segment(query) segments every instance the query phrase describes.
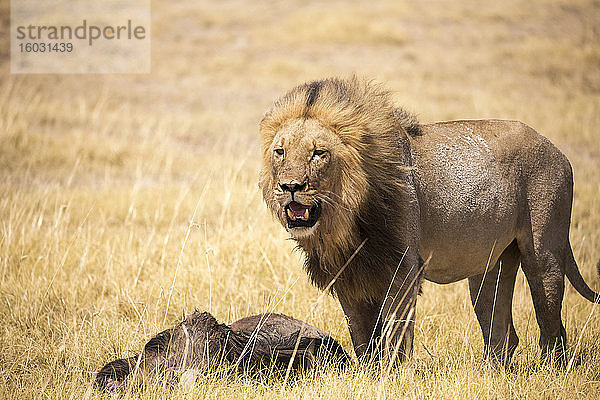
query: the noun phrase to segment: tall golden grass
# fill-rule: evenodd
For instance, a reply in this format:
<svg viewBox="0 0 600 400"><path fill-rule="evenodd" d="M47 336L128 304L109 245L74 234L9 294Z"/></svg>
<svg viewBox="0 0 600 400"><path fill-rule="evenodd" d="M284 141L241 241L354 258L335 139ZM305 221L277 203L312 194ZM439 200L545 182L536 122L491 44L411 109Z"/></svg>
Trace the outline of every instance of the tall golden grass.
<svg viewBox="0 0 600 400"><path fill-rule="evenodd" d="M100 398L91 386L95 372L106 362L138 351L147 339L196 308L208 310L225 322L267 310L290 314L328 331L350 350L348 330L338 303L311 287L302 268L302 257L263 206L257 186L259 164L257 123L274 98L296 84L314 78L355 73L373 77L395 91L395 99L425 121L459 118L516 118L538 129L567 154L575 170L575 192L571 239L582 274L598 290L595 264L600 256L600 4L591 0L416 2L373 1L308 3L300 1L152 2L152 73L148 75L9 75L7 0L1 1L0 58L0 399ZM481 366L482 338L469 301L465 282L442 286L426 282L418 307L415 356L409 367L386 374L356 368L342 373L319 369L287 382L207 375L189 392L160 388L123 396L148 399L169 397L204 398L600 398L600 311L567 286L563 312L573 364L569 371L539 367L538 330L524 275L518 275L513 312L521 342L509 371L493 371Z"/></svg>

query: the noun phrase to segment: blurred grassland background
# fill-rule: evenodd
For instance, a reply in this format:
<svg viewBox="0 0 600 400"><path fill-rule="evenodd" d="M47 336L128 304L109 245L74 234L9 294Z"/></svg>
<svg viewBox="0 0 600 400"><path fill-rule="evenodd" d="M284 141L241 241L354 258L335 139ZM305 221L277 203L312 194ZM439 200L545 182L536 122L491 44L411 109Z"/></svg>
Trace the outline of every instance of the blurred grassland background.
<svg viewBox="0 0 600 400"><path fill-rule="evenodd" d="M152 1L152 73L148 75L10 75L8 51L9 1L0 1L0 398L38 399L99 398L90 385L95 373L105 362L137 352L152 335L178 322L184 313L207 309L223 322L266 311L283 312L325 329L351 350L348 330L338 303L311 287L302 268L302 258L281 227L267 213L256 185L260 161L257 123L275 98L295 85L311 79L355 73L374 78L393 90L395 99L424 122L462 118L501 118L522 120L550 138L572 161L576 186L570 237L582 274L595 290L600 289L594 266L600 255L600 6L599 0L465 1L179 1ZM418 307L413 368L375 375L356 368L342 374L323 369L287 382L208 375L192 392L157 390L125 395L136 398L374 398L600 398L600 313L567 284L563 314L574 364L568 372L538 367L538 331L527 285L519 272L514 301L514 318L521 341L509 373L481 369L482 337L470 303L466 282L442 286L426 282Z"/></svg>

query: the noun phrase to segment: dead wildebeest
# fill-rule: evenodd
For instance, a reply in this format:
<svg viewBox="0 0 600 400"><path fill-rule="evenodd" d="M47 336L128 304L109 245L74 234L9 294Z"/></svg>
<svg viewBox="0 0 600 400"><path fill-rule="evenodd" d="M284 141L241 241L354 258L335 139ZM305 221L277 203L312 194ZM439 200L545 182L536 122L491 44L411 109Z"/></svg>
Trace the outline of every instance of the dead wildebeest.
<svg viewBox="0 0 600 400"><path fill-rule="evenodd" d="M174 327L159 333L146 344L142 353L132 357L113 361L104 366L97 374L95 384L100 390L116 390L130 387L141 387L159 377L169 379L169 384L176 384L182 380L189 381L210 367L226 363L234 368L254 372L269 368L275 371L285 372L290 364L293 370L310 367L319 362L342 366L348 364L351 360L340 344L325 332L303 322L285 315L269 313L252 316L238 320L230 326L220 323L209 313L196 311Z"/></svg>

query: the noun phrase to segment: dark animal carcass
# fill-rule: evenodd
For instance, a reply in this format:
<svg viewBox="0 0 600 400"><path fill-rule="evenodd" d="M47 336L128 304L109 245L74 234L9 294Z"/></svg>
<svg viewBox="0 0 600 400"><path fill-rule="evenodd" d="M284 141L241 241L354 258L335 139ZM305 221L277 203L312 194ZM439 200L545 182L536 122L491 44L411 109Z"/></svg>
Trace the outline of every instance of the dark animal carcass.
<svg viewBox="0 0 600 400"><path fill-rule="evenodd" d="M210 367L226 363L236 369L257 372L264 368L285 372L290 364L293 370L314 366L316 362L342 366L350 362L350 358L339 343L322 330L285 315L269 313L252 316L238 320L230 326L219 323L210 313L196 311L174 327L159 333L146 344L142 353L133 357L113 361L104 366L97 374L95 383L98 388L111 390L125 388L129 386L140 387L159 377L164 377L167 373L174 384L186 373L198 374Z"/></svg>

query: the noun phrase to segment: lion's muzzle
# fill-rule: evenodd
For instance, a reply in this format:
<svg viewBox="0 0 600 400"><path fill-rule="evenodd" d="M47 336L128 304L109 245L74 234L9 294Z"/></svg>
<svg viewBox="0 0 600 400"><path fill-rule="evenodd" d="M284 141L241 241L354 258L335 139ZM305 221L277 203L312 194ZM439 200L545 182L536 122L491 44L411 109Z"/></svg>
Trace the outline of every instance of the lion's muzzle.
<svg viewBox="0 0 600 400"><path fill-rule="evenodd" d="M296 201L292 201L285 206L285 212L288 229L295 228L309 228L314 226L317 222L321 213L321 207L320 202L316 202L312 205L306 205Z"/></svg>

